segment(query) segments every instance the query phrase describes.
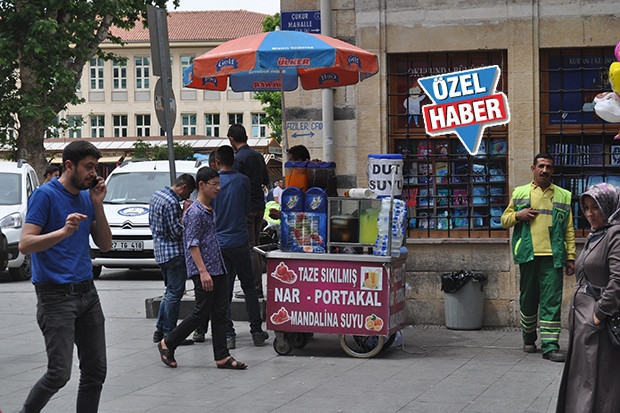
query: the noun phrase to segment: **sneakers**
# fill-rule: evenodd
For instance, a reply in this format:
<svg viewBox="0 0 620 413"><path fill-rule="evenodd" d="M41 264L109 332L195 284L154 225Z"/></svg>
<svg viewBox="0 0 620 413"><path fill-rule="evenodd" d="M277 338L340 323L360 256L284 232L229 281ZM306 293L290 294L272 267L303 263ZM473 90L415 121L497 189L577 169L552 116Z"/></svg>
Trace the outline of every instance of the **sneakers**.
<svg viewBox="0 0 620 413"><path fill-rule="evenodd" d="M536 353L537 351L537 349L536 344L524 344L523 347L523 351L527 353Z"/></svg>
<svg viewBox="0 0 620 413"><path fill-rule="evenodd" d="M245 299L245 295L243 291L238 291L234 293L234 297L238 299Z"/></svg>
<svg viewBox="0 0 620 413"><path fill-rule="evenodd" d="M196 329L193 334L192 339L195 342L204 342L205 340L205 332L199 329Z"/></svg>
<svg viewBox="0 0 620 413"><path fill-rule="evenodd" d="M162 331L156 330L153 334L153 335L152 339L154 343L159 343L164 338L164 334Z"/></svg>
<svg viewBox="0 0 620 413"><path fill-rule="evenodd" d="M233 337L227 337L227 349L235 349L236 347L236 339L233 335Z"/></svg>
<svg viewBox="0 0 620 413"><path fill-rule="evenodd" d="M234 297L238 299L245 299L245 295L243 291L238 291L234 293ZM264 299L264 294L262 290L257 290L257 297L259 300Z"/></svg>
<svg viewBox="0 0 620 413"><path fill-rule="evenodd" d="M179 345L179 346L183 346L192 345L194 344L194 341L189 339L184 339Z"/></svg>
<svg viewBox="0 0 620 413"><path fill-rule="evenodd" d="M565 362L566 356L565 354L560 352L561 351L553 350L542 355L543 359L549 360L555 362Z"/></svg>
<svg viewBox="0 0 620 413"><path fill-rule="evenodd" d="M255 346L262 346L266 343L265 342L269 337L268 333L265 331L258 331L254 333L252 333L252 339Z"/></svg>

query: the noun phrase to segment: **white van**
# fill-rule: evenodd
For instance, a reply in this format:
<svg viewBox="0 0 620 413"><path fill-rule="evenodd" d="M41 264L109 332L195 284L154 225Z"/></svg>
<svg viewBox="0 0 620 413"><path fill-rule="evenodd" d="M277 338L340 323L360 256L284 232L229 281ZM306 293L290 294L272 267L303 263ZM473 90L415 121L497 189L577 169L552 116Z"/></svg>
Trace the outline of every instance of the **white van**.
<svg viewBox="0 0 620 413"><path fill-rule="evenodd" d="M170 186L170 172L168 159L157 161L132 161L124 163L113 170L106 180L107 192L104 202L104 209L112 234L112 249L104 254L90 239L91 253L94 277L98 279L103 266L114 268L153 268L158 266L154 258L152 235L148 223L149 201L154 192L166 186ZM190 172L195 178L198 168L209 165L203 161L175 161L176 176ZM192 198L197 197L194 191Z"/></svg>
<svg viewBox="0 0 620 413"><path fill-rule="evenodd" d="M31 278L31 259L29 254L24 255L18 250L18 246L26 216L28 200L33 192L39 185L39 181L35 171L24 159L17 162L0 162L0 228L6 237L8 245L8 267L11 278L15 280L27 280Z"/></svg>

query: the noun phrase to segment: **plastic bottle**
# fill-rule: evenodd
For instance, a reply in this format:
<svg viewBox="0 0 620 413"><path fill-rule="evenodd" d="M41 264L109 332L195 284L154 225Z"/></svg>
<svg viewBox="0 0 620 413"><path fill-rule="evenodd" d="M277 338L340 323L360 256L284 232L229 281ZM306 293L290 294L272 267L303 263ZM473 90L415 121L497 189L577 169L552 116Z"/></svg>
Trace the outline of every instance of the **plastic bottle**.
<svg viewBox="0 0 620 413"><path fill-rule="evenodd" d="M390 213L390 200L387 198L383 198L381 204L381 208L377 220L378 231L378 235L375 246L373 250L373 254L379 256L388 256L388 247L390 234L391 230Z"/></svg>

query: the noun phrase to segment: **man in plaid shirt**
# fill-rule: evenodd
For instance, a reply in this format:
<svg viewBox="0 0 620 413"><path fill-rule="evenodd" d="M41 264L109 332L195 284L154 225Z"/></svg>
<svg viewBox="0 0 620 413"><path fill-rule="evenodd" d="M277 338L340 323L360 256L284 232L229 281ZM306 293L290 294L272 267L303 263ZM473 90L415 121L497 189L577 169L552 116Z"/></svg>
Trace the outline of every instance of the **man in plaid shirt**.
<svg viewBox="0 0 620 413"><path fill-rule="evenodd" d="M190 195L196 188L195 178L189 174L182 174L177 179L172 187L167 186L155 192L151 197L149 209L149 224L153 237L155 259L161 269L166 289L160 305L156 325L156 330L153 335L153 342L158 343L176 327L180 308L180 302L184 293L187 276L184 254L182 217L185 210L192 203L188 199ZM181 344L193 344L193 340L186 340ZM185 201L182 209L180 201Z"/></svg>

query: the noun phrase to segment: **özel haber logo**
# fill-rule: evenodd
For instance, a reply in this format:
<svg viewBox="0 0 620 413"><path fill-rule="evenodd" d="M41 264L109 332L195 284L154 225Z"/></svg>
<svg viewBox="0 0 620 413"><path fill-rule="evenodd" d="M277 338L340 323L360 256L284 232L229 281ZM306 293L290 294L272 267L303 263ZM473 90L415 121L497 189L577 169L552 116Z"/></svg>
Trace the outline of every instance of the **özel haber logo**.
<svg viewBox="0 0 620 413"><path fill-rule="evenodd" d="M427 135L435 136L455 133L471 155L477 154L480 144L483 132L486 127L501 125L509 122L510 115L506 96L501 92L495 92L500 73L500 69L497 65L422 78L418 79L419 84L434 103L423 107L423 116Z"/></svg>

